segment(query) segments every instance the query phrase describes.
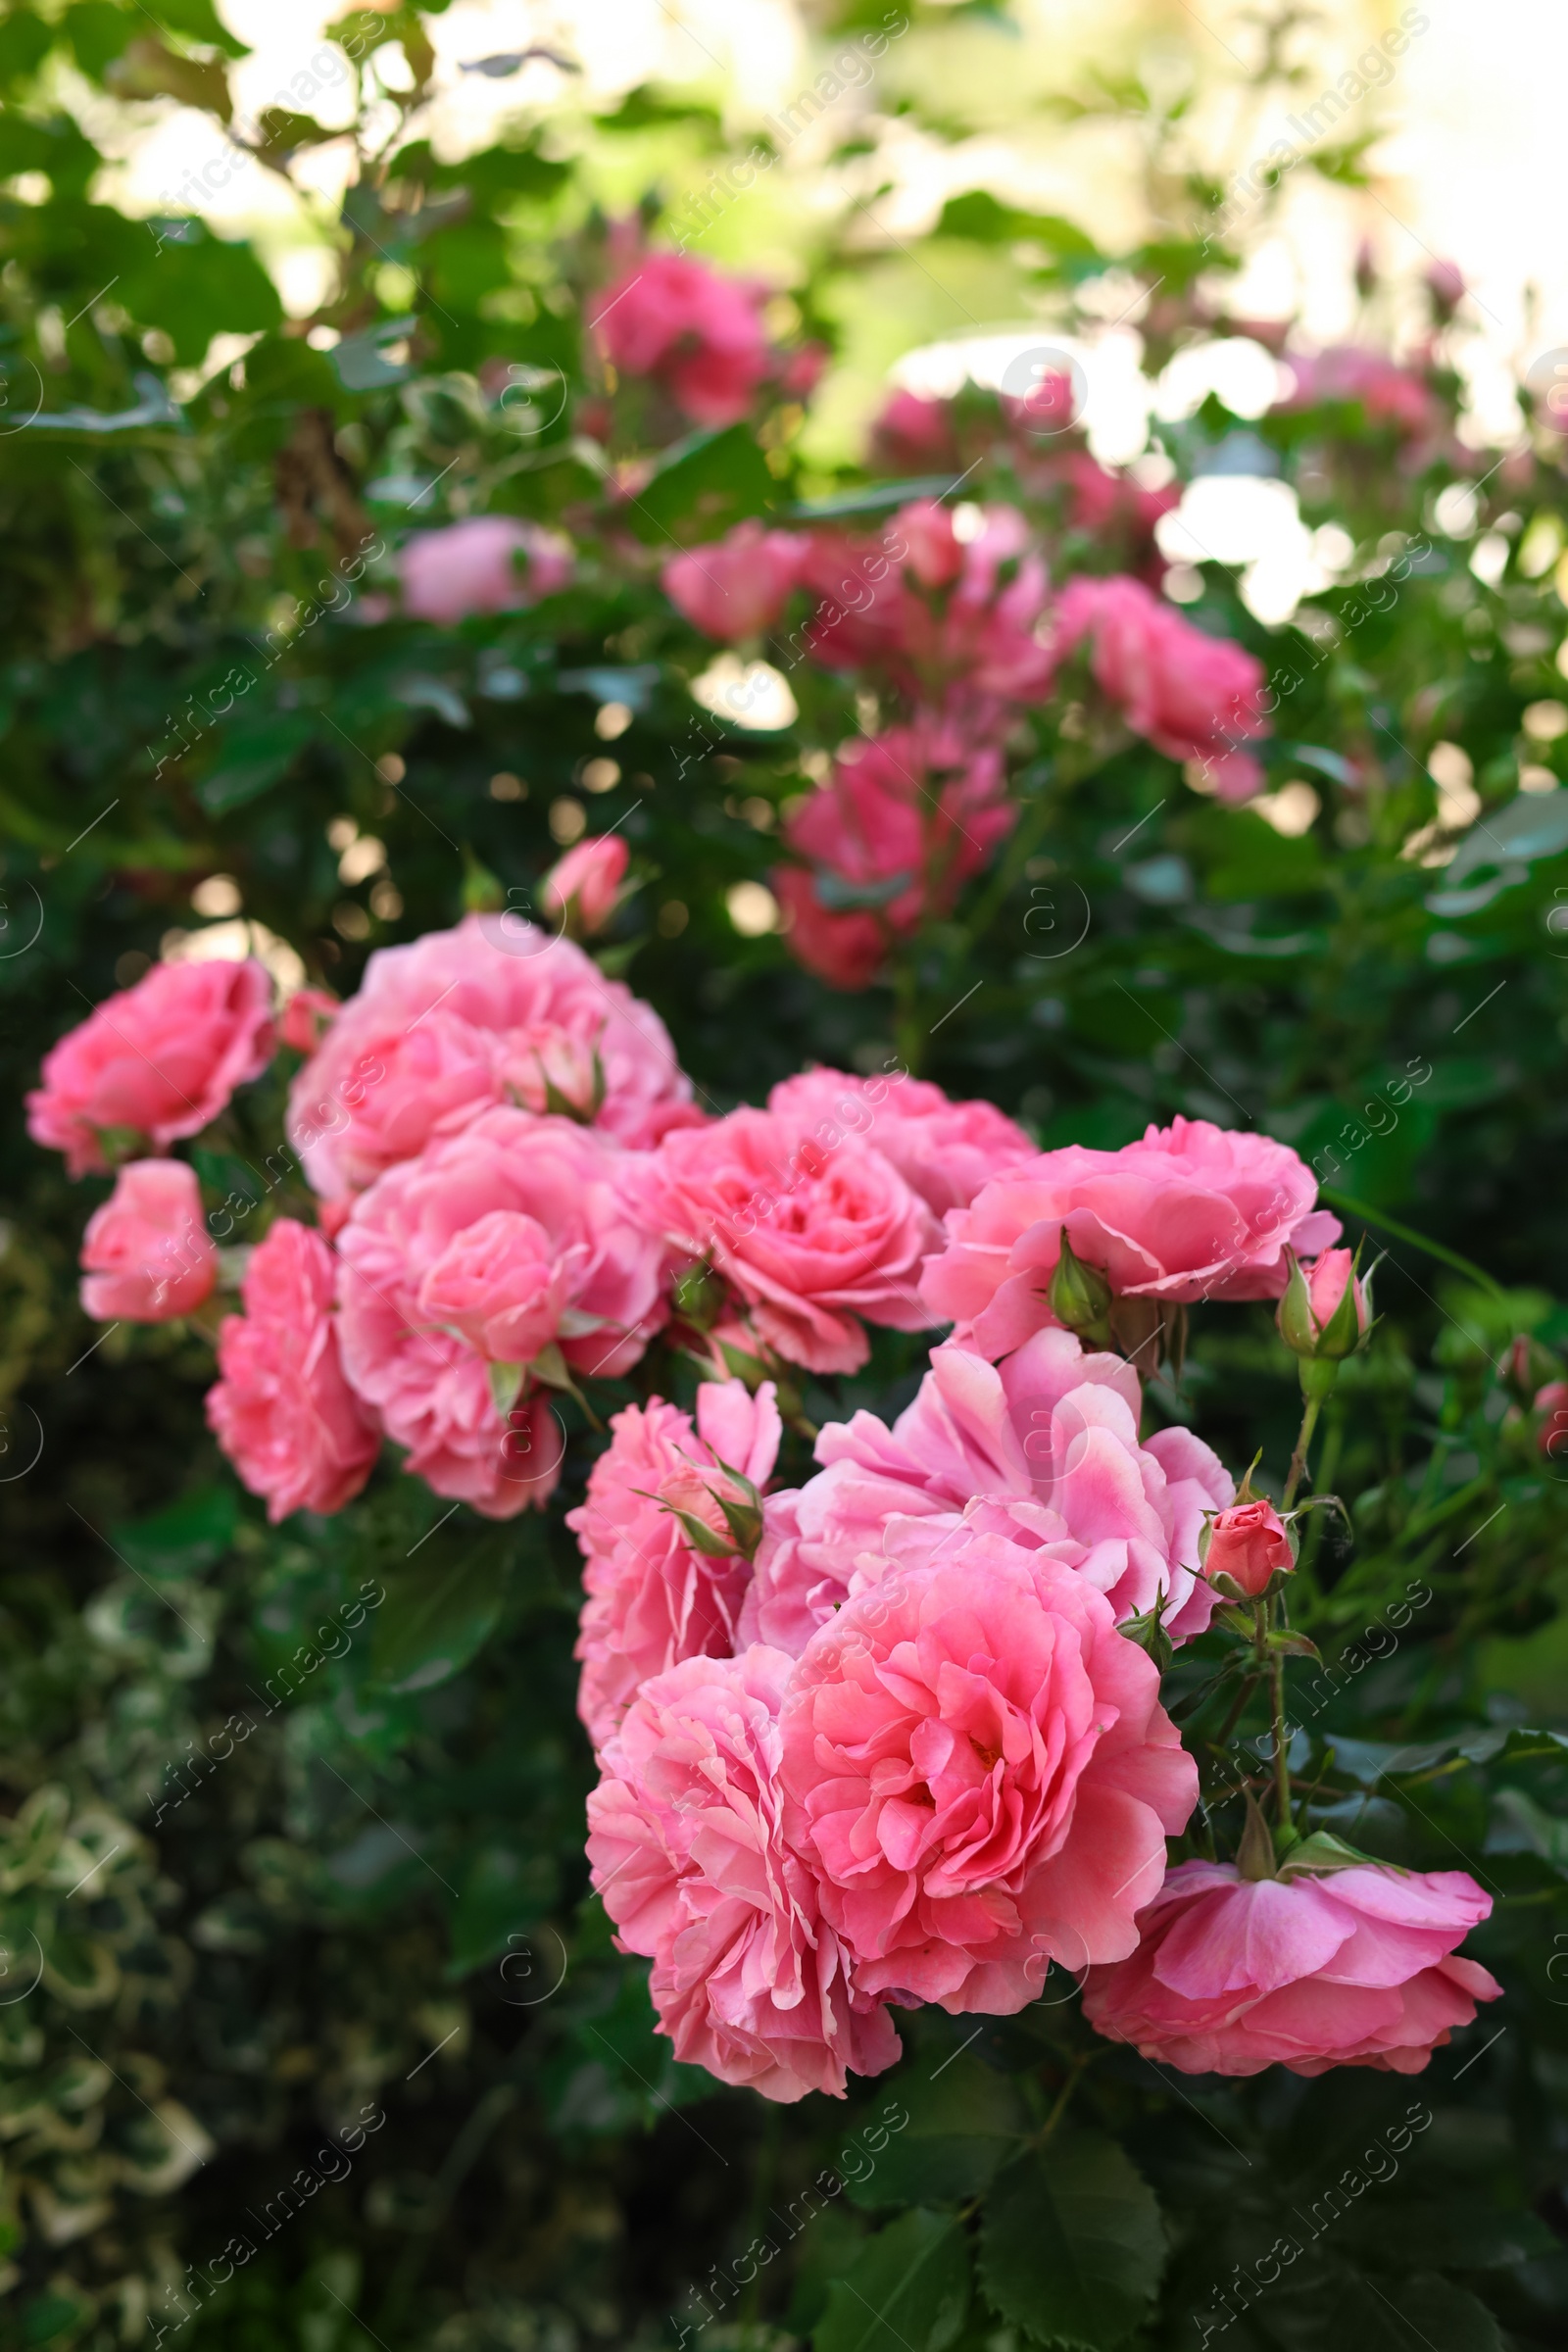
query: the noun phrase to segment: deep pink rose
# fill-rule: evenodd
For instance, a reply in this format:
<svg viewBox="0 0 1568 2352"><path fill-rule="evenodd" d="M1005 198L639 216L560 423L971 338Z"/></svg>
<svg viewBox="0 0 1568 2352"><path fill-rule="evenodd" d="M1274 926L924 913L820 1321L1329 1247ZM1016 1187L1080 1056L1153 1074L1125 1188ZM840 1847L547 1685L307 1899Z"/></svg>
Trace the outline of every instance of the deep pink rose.
<svg viewBox="0 0 1568 2352"><path fill-rule="evenodd" d="M868 1079L817 1066L772 1088L767 1108L810 1125L818 1143L831 1150L845 1133L858 1133L887 1158L939 1217L950 1207L965 1206L991 1177L1037 1155L1028 1136L997 1107L984 1101L952 1102L939 1086L899 1073Z"/></svg>
<svg viewBox="0 0 1568 2352"><path fill-rule="evenodd" d="M1122 1958L1138 1941L1133 1918L1164 1877L1166 1835L1181 1830L1198 1796L1197 1770L1157 1699L1159 1674L1148 1654L1117 1632L1109 1601L1072 1571L994 1536L973 1538L958 1559L906 1567L894 1547L880 1582L852 1599L811 1640L791 1677L782 1717L786 1834L819 1878L823 1912L853 1957L856 1988L879 1996L936 2002L953 2013L1010 2014L1038 1998L1051 1961L1076 1973L1095 1961Z"/></svg>
<svg viewBox="0 0 1568 2352"><path fill-rule="evenodd" d="M566 853L548 872L541 886L541 898L552 913L572 919L583 933L594 934L601 930L613 912L630 855L624 839L617 835L586 838Z"/></svg>
<svg viewBox="0 0 1568 2352"><path fill-rule="evenodd" d="M748 1497L727 1473L735 1472L760 1491L772 1471L782 1432L772 1383L763 1383L754 1399L739 1380L703 1383L697 1395L696 1419L660 1397L625 1408L612 1419L612 1443L593 1467L584 1503L566 1517L583 1549L586 1593L576 1655L583 1664L577 1708L597 1750L602 1747L643 1683L690 1655L731 1655L740 1602L752 1570L736 1549L717 1496L744 1504ZM675 1509L687 1513L729 1548L721 1557L693 1543Z"/></svg>
<svg viewBox="0 0 1568 2352"><path fill-rule="evenodd" d="M315 1190L329 1200L354 1192L494 1103L513 1102L538 1113L569 1104L574 1113L630 1146L651 1146L672 1125L701 1119L662 1020L619 982L606 979L581 948L508 914L468 917L455 929L371 955L360 992L342 1008L320 1048L296 1077L290 1092L288 1131Z"/></svg>
<svg viewBox="0 0 1568 2352"><path fill-rule="evenodd" d="M782 1837L778 1713L791 1661L760 1645L733 1659L691 1657L647 1683L603 1756L603 1780L588 1801L588 1850L595 1886L616 1927L618 1946L653 1959L649 1991L678 2059L783 2103L815 2089L842 2096L848 2072L873 2076L897 2061L901 2045L884 2006L852 1987L840 1940L822 1916L814 1879Z"/></svg>
<svg viewBox="0 0 1568 2352"><path fill-rule="evenodd" d="M1201 760L1221 800L1245 802L1262 788L1263 773L1256 760L1238 747L1270 731L1264 708L1265 675L1261 664L1242 647L1202 632L1140 581L1120 574L1100 578L1080 576L1069 581L1054 607L1053 658L1062 660L1087 638L1092 645L1091 669L1098 686L1121 709L1128 725L1173 759Z"/></svg>
<svg viewBox="0 0 1568 2352"><path fill-rule="evenodd" d="M1247 1595L1253 1598L1262 1593L1277 1571L1293 1571L1296 1561L1283 1521L1267 1498L1256 1498L1219 1511L1211 1523L1204 1567L1206 1578L1224 1574Z"/></svg>
<svg viewBox="0 0 1568 2352"><path fill-rule="evenodd" d="M796 865L774 868L768 880L780 906L790 949L802 965L835 988L852 994L871 986L887 959L890 944L888 928L875 912L860 910L841 912L825 907L817 894L816 878L805 867Z"/></svg>
<svg viewBox="0 0 1568 2352"><path fill-rule="evenodd" d="M914 501L892 517L880 540L856 540L832 532L813 535L801 561L801 579L821 599L807 631L814 657L831 669L881 666L905 692L929 705L987 711L994 727L1005 702L1040 702L1051 691L1055 662L1046 627L1048 581L1044 562L1018 510L1004 505L984 509L978 530L960 538L952 509L932 501Z"/></svg>
<svg viewBox="0 0 1568 2352"><path fill-rule="evenodd" d="M449 627L472 613L490 613L522 609L562 590L571 579L574 558L570 543L558 532L532 522L500 515L474 517L416 535L404 546L399 559L405 608L412 616Z"/></svg>
<svg viewBox="0 0 1568 2352"><path fill-rule="evenodd" d="M1205 1629L1216 1599L1198 1572L1203 1514L1230 1502L1234 1484L1210 1448L1191 1432L1175 1426L1139 1443L1140 1387L1134 1367L1112 1353L1085 1353L1071 1333L1044 1330L998 1367L950 1344L937 1348L916 1397L891 1428L866 1410L821 1429L814 1451L822 1469L802 1488L768 1497L755 1578L742 1611L741 1639L760 1639L797 1653L848 1595L875 1578L891 1544L907 1559L924 1550L954 1558L972 1531L995 1533L1078 1574L1109 1598L1118 1622L1166 1596L1165 1628L1178 1642Z"/></svg>
<svg viewBox="0 0 1568 2352"><path fill-rule="evenodd" d="M927 398L900 389L892 394L871 428L871 461L878 469L897 475L957 470L960 455L950 402Z"/></svg>
<svg viewBox="0 0 1568 2352"><path fill-rule="evenodd" d="M685 415L700 425L725 426L747 416L771 364L765 333L759 315L764 295L761 287L725 278L687 256L663 251L644 253L597 302L590 321L605 356L621 373L658 380Z"/></svg>
<svg viewBox="0 0 1568 2352"><path fill-rule="evenodd" d="M1532 1409L1541 1419L1537 1435L1538 1449L1549 1462L1568 1461L1568 1383L1560 1380L1545 1384L1535 1394Z"/></svg>
<svg viewBox="0 0 1568 2352"><path fill-rule="evenodd" d="M856 985L843 975L863 969L867 981L885 956L893 935L910 933L925 917L950 911L964 881L981 868L1016 821L1016 808L1007 800L1002 754L992 745L976 748L953 727L921 724L888 730L840 754L828 783L815 790L788 821L784 838L790 850L814 869L808 888L785 868L773 880L794 916L789 942L803 962L838 985Z"/></svg>
<svg viewBox="0 0 1568 2352"><path fill-rule="evenodd" d="M1462 1936L1492 1911L1491 1898L1462 1871L1417 1873L1377 1865L1248 1882L1233 1865L1194 1860L1177 1865L1138 1920L1143 1940L1131 1956L1090 1975L1083 1998L1084 2015L1097 2032L1186 2073L1250 2076L1275 2063L1307 2077L1349 2064L1416 2074L1455 2029L1473 2021L1477 2001L1495 1998L1502 1989L1483 1966L1452 1955Z"/></svg>
<svg viewBox="0 0 1568 2352"><path fill-rule="evenodd" d="M917 1292L920 1263L937 1237L930 1211L884 1157L854 1136L826 1151L800 1121L743 1107L702 1131L667 1136L655 1162L659 1177L658 1213L670 1240L695 1259L710 1259L746 1304L761 1339L783 1358L814 1371L855 1371L870 1351L860 1319L906 1331L924 1328L928 1318Z"/></svg>
<svg viewBox="0 0 1568 2352"><path fill-rule="evenodd" d="M799 578L804 541L795 533L765 530L760 522L750 519L735 526L724 538L678 554L665 564L662 576L664 591L681 614L706 635L729 644L760 633L776 624Z"/></svg>
<svg viewBox="0 0 1568 2352"><path fill-rule="evenodd" d="M544 1404L513 1440L492 1392L490 1366L532 1363L545 1347L558 1347L567 1366L582 1376L618 1376L636 1362L667 1313L660 1287L663 1250L640 1204L648 1180L648 1162L570 1121L500 1106L385 1174L357 1202L339 1236L342 1353L348 1379L435 1492L468 1501L488 1516L503 1518L548 1498L560 1461L549 1459L550 1431Z"/></svg>
<svg viewBox="0 0 1568 2352"><path fill-rule="evenodd" d="M217 1341L220 1379L207 1395L208 1422L248 1490L268 1499L270 1521L275 1524L302 1507L327 1515L340 1509L362 1490L377 1457L379 1436L343 1375L332 1307L336 1267L332 1254L318 1236L289 1218L279 1218L254 1250L242 1284L243 1316L225 1316Z"/></svg>
<svg viewBox="0 0 1568 2352"><path fill-rule="evenodd" d="M1313 355L1291 353L1287 360L1296 383L1290 396L1275 406L1282 413L1331 403L1359 402L1370 423L1393 423L1401 435L1416 436L1435 430L1442 423L1442 410L1431 390L1417 374L1379 352L1357 345L1337 345Z"/></svg>
<svg viewBox="0 0 1568 2352"><path fill-rule="evenodd" d="M221 1114L236 1086L258 1076L273 1053L270 979L260 962L213 960L156 964L135 986L106 1000L43 1058L41 1087L26 1098L28 1131L38 1144L66 1152L72 1176L105 1169L104 1131L120 1131L163 1151L172 1141L196 1134Z"/></svg>
<svg viewBox="0 0 1568 2352"><path fill-rule="evenodd" d="M1316 1179L1294 1151L1261 1134L1231 1131L1178 1115L1167 1130L1151 1125L1141 1140L1116 1152L1072 1145L1040 1155L1023 1168L993 1180L968 1207L948 1213L946 1249L927 1265L921 1291L935 1317L956 1321L956 1339L996 1360L1053 1320L1046 1294L1065 1225L1076 1256L1105 1273L1114 1294L1178 1301L1277 1298L1286 1287L1288 1246L1299 1253L1319 1250L1339 1238L1339 1220L1315 1206Z"/></svg>
<svg viewBox="0 0 1568 2352"><path fill-rule="evenodd" d="M88 1220L80 1249L82 1309L94 1320L159 1322L186 1314L201 1303L216 1286L218 1254L204 1223L197 1177L185 1162L142 1158L120 1169L111 1198Z"/></svg>

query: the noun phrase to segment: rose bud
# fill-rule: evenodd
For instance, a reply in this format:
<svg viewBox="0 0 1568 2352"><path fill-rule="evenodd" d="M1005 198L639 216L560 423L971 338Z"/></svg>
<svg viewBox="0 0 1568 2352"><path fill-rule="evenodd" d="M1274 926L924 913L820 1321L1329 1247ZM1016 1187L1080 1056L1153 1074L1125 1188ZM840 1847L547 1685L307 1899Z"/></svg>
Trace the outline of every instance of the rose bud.
<svg viewBox="0 0 1568 2352"><path fill-rule="evenodd" d="M613 912L629 855L625 841L613 835L584 840L567 852L546 875L540 889L544 906L565 919L576 932L592 935L602 930Z"/></svg>
<svg viewBox="0 0 1568 2352"><path fill-rule="evenodd" d="M1212 1584L1224 1577L1245 1597L1255 1598L1264 1592L1276 1572L1294 1570L1296 1561L1284 1523L1269 1500L1256 1497L1216 1513L1209 1523L1205 1542L1200 1547L1203 1572Z"/></svg>
<svg viewBox="0 0 1568 2352"><path fill-rule="evenodd" d="M1308 1395L1325 1396L1336 1380L1340 1362L1363 1348L1372 1326L1371 1274L1361 1278L1355 1267L1360 1250L1327 1250L1309 1263L1300 1261L1287 1249L1290 1275L1275 1317L1282 1337L1299 1360L1302 1390Z"/></svg>
<svg viewBox="0 0 1568 2352"><path fill-rule="evenodd" d="M1516 1404L1527 1410L1534 1409L1544 1390L1560 1379L1562 1366L1559 1358L1529 1335L1519 1333L1511 1342L1498 1366L1501 1381Z"/></svg>
<svg viewBox="0 0 1568 2352"><path fill-rule="evenodd" d="M1557 1380L1544 1385L1534 1397L1534 1410L1543 1417L1537 1439L1539 1450L1549 1462L1568 1462L1568 1382Z"/></svg>
<svg viewBox="0 0 1568 2352"><path fill-rule="evenodd" d="M1111 1287L1102 1270L1076 1257L1064 1222L1059 1237L1059 1256L1049 1282L1047 1297L1052 1314L1059 1325L1077 1335L1083 1343L1099 1348L1108 1347L1110 1340L1108 1316L1112 1298Z"/></svg>

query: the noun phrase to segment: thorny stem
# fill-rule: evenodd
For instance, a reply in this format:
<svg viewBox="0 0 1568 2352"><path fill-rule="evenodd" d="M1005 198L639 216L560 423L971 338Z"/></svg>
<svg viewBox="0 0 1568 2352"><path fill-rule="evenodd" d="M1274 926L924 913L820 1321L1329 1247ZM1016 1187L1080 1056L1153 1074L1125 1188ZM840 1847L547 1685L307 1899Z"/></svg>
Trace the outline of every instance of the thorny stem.
<svg viewBox="0 0 1568 2352"><path fill-rule="evenodd" d="M1280 1828L1289 1827L1291 1820L1291 1784L1287 1754L1284 1692L1284 1656L1280 1651L1268 1652L1267 1639L1274 1615L1274 1603L1260 1598L1253 1603L1254 1650L1258 1678L1266 1675L1269 1687L1274 1751L1273 1760L1278 1821Z"/></svg>

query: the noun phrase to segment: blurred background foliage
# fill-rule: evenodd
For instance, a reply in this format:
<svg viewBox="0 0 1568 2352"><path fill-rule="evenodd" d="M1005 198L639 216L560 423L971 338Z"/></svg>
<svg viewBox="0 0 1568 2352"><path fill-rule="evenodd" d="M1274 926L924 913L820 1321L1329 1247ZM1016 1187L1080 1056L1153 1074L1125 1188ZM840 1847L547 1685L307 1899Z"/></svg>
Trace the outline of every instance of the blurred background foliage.
<svg viewBox="0 0 1568 2352"><path fill-rule="evenodd" d="M774 2111L673 2064L584 1884L582 1805L592 1767L572 1711L577 1562L558 1516L490 1529L387 1468L342 1518L268 1529L204 1432L207 1345L184 1325L95 1333L74 1303L75 1243L93 1201L7 1120L4 1150L0 1977L1 2343L459 2352L811 2340L825 2352L1196 2344L1220 2328L1220 2298L1414 2102L1429 2118L1397 2170L1225 2333L1235 2346L1540 2347L1568 2341L1566 1494L1525 1408L1568 1346L1563 1054L1568 1023L1564 444L1528 403L1507 448L1454 430L1469 326L1442 298L1366 275L1359 331L1417 334L1434 429L1415 436L1349 400L1280 412L1205 360L1180 396L1180 355L1280 334L1234 315L1228 288L1283 192L1263 182L1229 245L1212 234L1228 183L1186 137L1199 84L1153 60L1044 77L1002 6L817 8L808 25L815 111L759 125L707 81L647 81L596 115L566 50L465 60L520 101L473 153L427 135L437 16L381 4L306 42L272 104L234 110L245 46L204 0L75 0L0 17L0 429L4 1087L15 1106L53 1040L156 956L218 941L347 995L371 949L529 895L564 842L618 824L640 884L603 956L660 1008L708 1102L753 1100L808 1058L873 1071L899 1051L954 1093L997 1100L1043 1141L1115 1145L1180 1110L1290 1140L1387 1252L1374 1346L1347 1368L1328 1413L1318 1486L1347 1497L1349 1530L1318 1514L1298 1613L1329 1663L1297 1693L1298 1770L1321 1773L1320 1817L1391 1859L1474 1870L1499 1901L1474 1943L1508 1998L1424 2077L1180 2084L1086 2035L1065 1984L1018 2020L908 2019L906 2064L839 2110ZM835 996L794 965L762 897L787 805L875 705L775 648L796 708L772 729L715 719L692 694L712 657L658 593L661 562L746 514L834 512L869 528L913 466L862 456L887 365L919 345L1023 319L1177 387L1150 427L1090 416L1100 456L1141 460L1140 482L1277 484L1310 546L1292 596L1263 557L1178 564L1188 616L1255 650L1279 698L1265 811L1225 809L1065 696L1016 744L1017 834L890 990ZM606 381L581 326L612 216L642 206L655 235L769 278L779 340L828 349L816 397L781 396L759 430L686 436ZM484 510L559 522L585 551L578 584L531 612L438 630L398 617L393 555L409 531ZM1197 1414L1228 1461L1283 1468L1298 1410L1291 1365L1262 1308L1203 1313L1168 1416ZM1144 526L1081 516L1065 478L1002 436L994 390L956 397L965 496L1020 499L1063 570L1158 566ZM174 182L150 218L125 195L125 126L205 123L194 160L272 179L313 229L311 285L281 232L220 238ZM999 122L1142 159L1111 209L1003 202L976 160ZM1237 171L1264 94L1293 105L1334 80L1281 9L1207 75L1232 110ZM203 1141L200 1174L253 1237L283 1081L274 1073ZM922 1355L883 1334L866 1373L807 1397L813 1419L906 1400ZM880 217L883 159L903 140L947 160L948 192L910 231ZM1366 122L1306 164L1342 196L1365 180ZM775 159L744 199L714 198L718 168L759 145ZM739 2278L772 2213L785 2253ZM597 1442L575 1426L565 1483L574 1496ZM1045 2129L1078 2075L1071 2137Z"/></svg>

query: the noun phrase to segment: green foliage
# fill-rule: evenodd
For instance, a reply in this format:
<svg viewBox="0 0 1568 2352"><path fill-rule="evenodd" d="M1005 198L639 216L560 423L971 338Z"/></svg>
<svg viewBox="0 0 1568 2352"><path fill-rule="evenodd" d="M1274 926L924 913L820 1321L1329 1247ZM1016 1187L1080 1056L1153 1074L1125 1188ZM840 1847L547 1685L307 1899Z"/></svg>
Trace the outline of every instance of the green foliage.
<svg viewBox="0 0 1568 2352"><path fill-rule="evenodd" d="M62 63L105 92L177 90L223 122L232 39L205 1L80 0L0 18L0 182L46 174L48 201L0 193L2 1069L14 1104L56 1038L199 918L190 894L217 875L315 982L349 994L368 953L456 920L469 892L525 906L574 825L624 833L635 885L600 956L662 1012L710 1105L752 1100L809 1058L874 1072L900 1054L956 1094L999 1101L1046 1143L1116 1144L1177 1113L1261 1128L1295 1144L1387 1258L1372 1348L1348 1363L1325 1411L1315 1482L1347 1506L1309 1519L1291 1615L1322 1656L1291 1664L1292 1759L1313 1827L1410 1867L1472 1869L1496 1899L1473 1945L1507 1996L1421 2077L1175 2081L1088 2035L1066 1979L1015 2020L904 2015L905 2061L848 2102L774 2111L675 2062L585 1880L582 1810L593 1768L573 1709L578 1560L556 1512L498 1528L438 1504L392 1460L340 1518L269 1524L220 1464L201 1414L212 1352L194 1327L98 1331L74 1303L75 1246L102 1181L74 1186L9 1122L0 1277L0 2343L101 2352L158 2338L256 2352L459 2352L811 2340L823 2352L1193 2344L1211 2324L1236 2350L1556 2344L1568 2306L1559 2124L1568 2048L1568 1496L1507 1368L1521 1337L1556 1375L1568 1339L1564 1237L1568 734L1553 734L1568 497L1562 442L1543 430L1476 494L1492 566L1437 523L1440 493L1487 470L1445 435L1411 456L1354 407L1238 419L1214 400L1161 436L1182 478L1243 431L1353 557L1291 622L1264 629L1212 563L1187 614L1259 654L1277 698L1269 784L1309 784L1316 805L1298 834L1191 793L1168 759L1125 735L1088 738L1066 696L1024 722L1015 836L891 989L835 996L727 913L733 884L767 879L792 799L862 718L851 684L771 642L800 712L777 734L712 721L689 691L713 655L657 592L661 563L752 515L871 529L917 485L868 475L782 400L760 429L693 433L623 386L607 444L579 428L607 386L582 322L610 270L595 192L644 138L722 156L719 113L682 88L638 91L599 125L571 112L460 163L437 162L415 115L426 58L415 14L343 19L345 72L395 33L415 74L406 138L344 205L337 284L311 320L285 321L262 261L180 215L134 222L91 199L103 158L59 98ZM1110 256L1081 226L959 188L921 253L1059 304L1114 264L1165 292L1146 318L1151 366L1203 331L1183 291L1217 264L1144 93L1083 89L1081 110L1143 109L1169 216L1157 240ZM577 585L540 607L438 631L397 612L394 553L411 531L487 511L566 528L587 553ZM1298 1411L1294 1368L1261 1307L1200 1309L1185 1371L1152 1390L1155 1418L1196 1418L1229 1462L1283 1470ZM1134 561L1115 524L1080 527L1056 482L1008 456L992 394L957 401L965 497L1023 502L1060 573ZM192 1158L239 1247L307 1196L275 1152L281 1072L242 1094ZM792 298L807 329L849 346L896 297L858 211L804 231ZM862 1376L804 1385L811 1422L908 1401L920 1347L883 1333ZM1198 1746L1239 1696L1217 1643L1179 1652L1165 1690ZM321 136L298 87L244 137L263 175ZM1013 41L999 11L914 10L920 38ZM1428 769L1440 742L1469 760L1479 818L1453 819ZM562 1501L575 1502L602 1439L567 1401ZM1239 1730L1266 1774L1265 1715L1244 1699ZM661 159L634 191L682 218ZM1211 1791L1218 1845L1234 1845L1241 1806ZM203 374L213 335L254 341ZM348 840L383 854L344 880Z"/></svg>

